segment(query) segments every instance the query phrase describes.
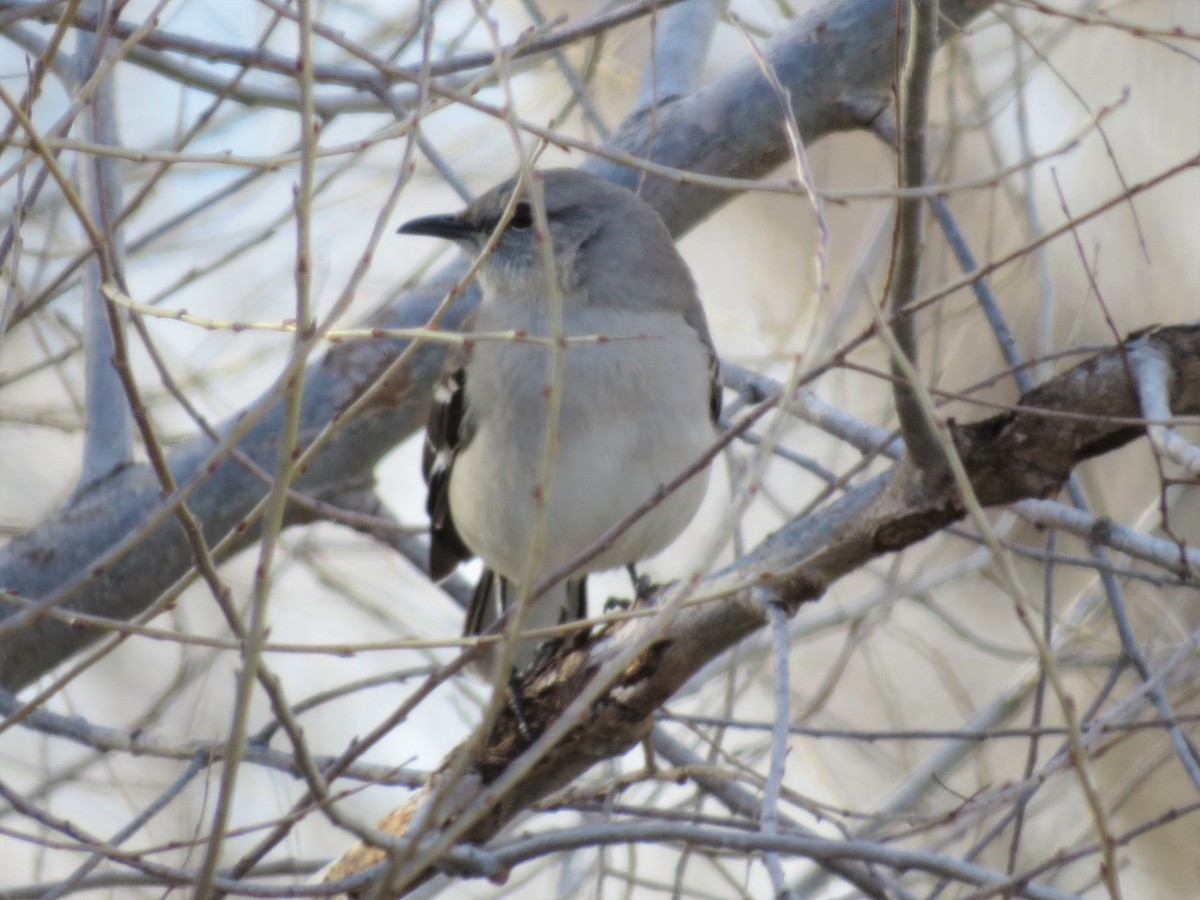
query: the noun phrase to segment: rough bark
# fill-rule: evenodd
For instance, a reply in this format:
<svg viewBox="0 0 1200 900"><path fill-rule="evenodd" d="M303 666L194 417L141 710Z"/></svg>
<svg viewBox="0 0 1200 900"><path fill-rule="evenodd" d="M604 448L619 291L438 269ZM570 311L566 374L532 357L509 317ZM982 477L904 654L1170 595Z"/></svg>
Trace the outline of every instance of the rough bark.
<svg viewBox="0 0 1200 900"><path fill-rule="evenodd" d="M171 454L170 465L180 490L165 499L151 470L141 465L122 469L57 510L35 528L0 549L0 585L21 601L0 604L0 686L17 691L108 632L28 610L27 603L121 620L131 620L190 570L193 555L171 511L184 501L202 524L209 546L232 534L230 553L254 541L256 534L243 520L268 491L265 481L227 453L214 455L212 441L200 435ZM790 97L803 138L810 143L835 131L861 127L887 106L894 62L895 4L890 0L834 0L800 18L762 49ZM786 160L788 152L778 100L753 60L748 60L709 85L658 110L655 116L635 115L611 138L610 148L679 169L722 176L761 177ZM428 391L441 363L443 349L426 345L403 370L319 452L295 487L313 497L327 499L370 483L376 461L423 426ZM303 447L375 380L407 343L382 339L333 347L306 375L299 446ZM638 190L658 210L674 234L681 235L729 200L733 193L640 172L595 156L583 167ZM398 327L422 325L463 268L456 265L402 296L376 318L377 324ZM266 396L246 408L264 410L236 448L268 472L276 460L282 406ZM990 0L947 0L941 4L944 38L991 4ZM443 326L455 328L476 301L469 290L457 301ZM289 525L311 518L306 509L293 505L288 514ZM222 434L239 427L246 412L223 424Z"/></svg>
<svg viewBox="0 0 1200 900"><path fill-rule="evenodd" d="M766 623L766 603L783 603L789 615L824 592L830 584L874 558L909 546L965 516L959 485L939 475L933 484L904 458L890 470L854 488L836 502L780 530L744 558L697 585L696 593L712 601L682 611L667 636L656 639L613 683L526 775L499 797L488 797L487 812L463 838L476 845L489 840L520 810L572 781L597 762L627 751L648 734L656 711L704 665ZM1200 411L1200 323L1160 329L1131 339L1074 367L1023 396L1017 410L951 429L977 499L989 506L1056 493L1077 464L1121 446L1142 435L1143 427L1129 423L1141 415L1126 356L1142 342L1169 360L1171 408L1177 416ZM597 672L653 625L653 618L624 622L565 646L523 685L526 716L535 733L549 727L571 704ZM488 789L529 746L511 712L506 709L463 779L474 787L469 799ZM403 837L423 804L461 757L462 746L451 753L424 789L378 824L384 833ZM360 873L385 859L383 850L359 844L326 871L326 882ZM397 881L395 896L432 874L428 869ZM438 825L452 821L463 811L462 805L445 811ZM426 839L438 830L426 827Z"/></svg>

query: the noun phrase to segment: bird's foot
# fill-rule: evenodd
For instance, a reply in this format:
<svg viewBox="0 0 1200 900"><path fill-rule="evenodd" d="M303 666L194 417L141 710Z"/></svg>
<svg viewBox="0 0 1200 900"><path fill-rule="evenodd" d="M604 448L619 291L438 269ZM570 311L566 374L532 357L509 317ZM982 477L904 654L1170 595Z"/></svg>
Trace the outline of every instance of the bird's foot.
<svg viewBox="0 0 1200 900"><path fill-rule="evenodd" d="M626 567L630 576L635 595L635 599L639 602L644 602L648 600L652 594L655 586L651 579L647 576L639 574L635 564L630 564Z"/></svg>
<svg viewBox="0 0 1200 900"><path fill-rule="evenodd" d="M623 612L629 610L633 605L634 601L624 598L612 596L606 600L602 611L606 615L618 612Z"/></svg>
<svg viewBox="0 0 1200 900"><path fill-rule="evenodd" d="M542 671L561 648L565 639L561 637L556 637L545 640L538 644L532 660L521 674L528 675Z"/></svg>

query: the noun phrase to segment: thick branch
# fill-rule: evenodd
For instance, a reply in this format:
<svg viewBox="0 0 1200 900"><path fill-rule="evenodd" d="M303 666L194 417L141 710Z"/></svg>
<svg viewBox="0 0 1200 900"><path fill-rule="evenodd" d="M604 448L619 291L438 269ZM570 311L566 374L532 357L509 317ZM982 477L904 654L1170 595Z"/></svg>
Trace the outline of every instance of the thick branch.
<svg viewBox="0 0 1200 900"><path fill-rule="evenodd" d="M901 197L896 202L896 235L890 280L889 305L894 321L890 332L894 338L892 372L897 378L894 387L896 411L909 453L915 462L927 471L943 468L943 455L934 430L936 425L928 418L918 399L918 332L915 315L904 315L905 310L916 298L920 284L921 263L924 256L924 201L916 197ZM935 0L912 0L908 5L908 45L899 94L898 181L901 188L924 188L928 182L927 143L929 95L933 59L937 46L939 3Z"/></svg>
<svg viewBox="0 0 1200 900"><path fill-rule="evenodd" d="M193 557L171 511L184 497L179 491L164 500L152 472L141 466L122 470L70 502L30 532L0 549L0 586L28 602L52 598L58 606L122 620L134 617L190 570ZM894 56L893 0L835 0L802 17L764 48L764 53L792 99L795 117L807 144L833 132L862 125L862 109L884 109ZM674 167L704 173L751 178L762 176L787 158L788 148L775 94L766 86L757 63L750 59L705 88L658 109L655 122L635 115L612 139L609 146ZM442 362L442 348L426 346L316 457L296 487L320 498L369 482L377 460L424 425L428 390ZM242 525L269 487L227 455L211 459L212 441L201 436L182 446L171 457L172 470L211 547ZM405 346L404 342L380 340L336 347L307 373L299 439L303 447L358 396ZM0 606L0 685L16 691L104 634L45 617L10 628L25 606L21 602ZM638 172L606 160L590 159L584 166L641 192L678 236L730 199L730 192L651 176L638 186ZM412 326L423 324L461 269L453 265L436 278L404 295L378 318L381 325ZM282 407L273 401L237 445L257 465L269 468L276 457ZM988 0L946 0L941 5L944 23L962 23L989 6ZM456 303L444 327L456 327L474 301L469 292ZM255 528L247 527L230 544L234 550L254 540ZM223 426L222 434L243 426L240 415ZM305 511L291 508L288 522L305 521Z"/></svg>
<svg viewBox="0 0 1200 900"><path fill-rule="evenodd" d="M790 614L821 594L837 579L881 555L908 547L963 517L965 511L956 486L948 480L932 487L907 459L809 517L786 526L746 557L697 585L694 595L710 601L681 611L666 638L660 637L627 668L571 731L501 795L488 797L487 812L464 837L469 843L485 843L522 808L573 780L595 763L626 751L649 733L655 712L706 663L767 623L769 605L782 601ZM1135 338L1060 375L1022 397L1020 410L954 429L955 442L979 500L991 506L1058 491L1078 463L1120 447L1144 433L1141 426L1129 423L1140 415L1136 386L1130 382L1127 354L1153 352L1168 366L1169 404L1179 415L1200 411L1200 323L1163 329ZM523 686L526 720L537 731L555 722L601 669L653 626L653 618L630 620L565 647ZM460 806L445 802L438 825L461 815L523 755L528 742L507 710L468 770L465 781L477 786ZM461 763L455 750L420 794L380 823L382 831L402 837L443 774ZM349 852L326 873L329 881L362 871L383 859L382 851L360 845ZM431 873L428 869L395 885L406 890Z"/></svg>

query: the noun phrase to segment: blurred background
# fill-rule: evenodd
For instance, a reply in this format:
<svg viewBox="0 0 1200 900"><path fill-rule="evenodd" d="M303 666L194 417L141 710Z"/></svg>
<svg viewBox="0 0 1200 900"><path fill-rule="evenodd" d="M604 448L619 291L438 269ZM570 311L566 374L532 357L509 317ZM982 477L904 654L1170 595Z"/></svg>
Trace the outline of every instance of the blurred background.
<svg viewBox="0 0 1200 900"><path fill-rule="evenodd" d="M1135 329L1195 319L1200 308L1200 173L1194 167L1039 246L1038 239L1200 152L1200 5L1193 0L1065 0L1055 5L998 2L937 55L933 90L932 173L980 265L1014 256L989 281L1037 381ZM790 813L828 837L851 832L971 860L999 872L1048 866L1037 878L1068 892L1102 896L1096 855L1057 859L1096 842L1095 824L1070 767L1047 765L1062 745L1063 710L1049 695L1040 705L1038 659L990 554L967 524L848 576L793 620L786 802ZM131 57L114 69L124 200L147 193L123 222L128 290L138 303L193 315L196 323L144 317L174 382L209 422L224 422L272 385L293 351L292 335L231 325L279 322L294 316L298 111L265 98L288 89L288 79L254 70L218 99L238 67L192 55L146 52L176 64L174 71ZM723 358L779 379L832 359L870 324L883 294L892 239L893 154L877 137L861 132L831 136L806 149L829 234L822 250L812 205L803 196L746 192L681 238ZM343 687L345 692L299 717L314 753L336 755L399 705L460 632L461 609L389 546L325 521L284 531L275 563L267 660L292 703ZM1087 763L1110 815L1128 898L1200 896L1197 815L1172 816L1199 799L1162 727L1120 728L1150 717L1135 672L1114 672L1122 652L1085 541L1035 528L1000 509L990 515L1038 617L1050 604L1058 666L1077 708L1113 725ZM0 535L20 535L68 499L79 475L86 417L79 268L87 243L60 191L42 191L0 276L8 325L0 344ZM166 744L227 739L240 655L207 588L195 584L144 633L90 663L44 702L44 708L112 729L150 731ZM446 103L423 114L414 172L338 327L354 328L454 252L389 233L411 216L450 211L515 171L519 153L507 124L462 104ZM311 221L313 306L322 320L347 286L404 159L407 137L379 104L336 106L350 91L328 89L336 114L323 118ZM506 884L434 882L426 893L448 896L767 897L771 885L761 864L663 845L580 851L521 866ZM186 767L183 760L101 751L23 726L0 732L2 781L43 810L105 838L143 811ZM598 143L627 115L647 70L652 29L643 19L513 66L511 77L484 81L477 99L498 106L510 95L520 117ZM573 25L606 8L593 2L320 3L317 20L352 45L407 64L453 55L494 46L484 14L507 44L536 22L565 14ZM668 728L715 768L757 791L771 747L771 660L765 637L736 649L667 705ZM823 478L778 456L719 559L701 553L756 449L741 443L717 463L705 509L681 540L645 568L658 581L724 565L823 496ZM984 418L1020 396L970 291L957 289L922 314L923 372L961 422ZM1137 561L1113 560L1142 649L1157 666L1184 732L1196 735L1198 592ZM1079 469L1091 510L1131 527L1193 543L1200 533L1194 484L1174 483L1143 440ZM296 53L297 26L266 3L133 1L120 18L215 45ZM364 762L420 773L434 768L476 722L488 686L466 674L450 681L365 754ZM10 808L0 818L0 898L32 896L73 872L88 855L35 817ZM209 767L122 846L164 864L195 867L211 816L220 767ZM809 386L844 411L877 426L895 427L885 348L869 340ZM304 786L289 773L243 764L224 857L232 863L290 809ZM718 79L811 5L735 0L716 24L702 80ZM399 522L418 532L425 524L419 437L395 448L377 468L378 493ZM269 857L286 885L352 842L321 815L305 815ZM135 339L129 356L159 440L171 448L199 431ZM0 84L18 97L51 26L11 14L0 6ZM590 773L597 802L564 801L519 822L528 831L602 819L612 780L642 767L641 751ZM780 446L842 476L861 460L859 452L802 422L784 422ZM621 804L690 813L720 808L666 777L620 791ZM165 887L127 867L102 863L85 897L162 897ZM409 788L342 782L345 812L368 824L401 803ZM17 142L0 151L0 214L9 221L36 171ZM963 275L942 234L930 220L923 278L930 293ZM70 109L74 89L52 71L30 116L46 132ZM784 860L801 897L849 896L846 884L821 881L809 861ZM246 551L221 566L237 607L248 604L258 554ZM331 39L316 40L318 62L364 66ZM621 572L594 581L592 601L630 592ZM584 151L549 146L538 165L579 165ZM1020 833L982 839L1020 808ZM251 734L271 720L265 699L254 699ZM916 875L907 888L931 897L937 880ZM1040 785L1025 809L1018 788ZM585 87L581 103L561 66Z"/></svg>

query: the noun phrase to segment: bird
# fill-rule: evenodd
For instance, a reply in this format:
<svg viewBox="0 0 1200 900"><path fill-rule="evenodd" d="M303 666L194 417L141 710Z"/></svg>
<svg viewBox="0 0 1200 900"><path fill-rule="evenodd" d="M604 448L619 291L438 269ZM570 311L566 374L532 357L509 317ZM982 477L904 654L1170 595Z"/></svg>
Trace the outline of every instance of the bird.
<svg viewBox="0 0 1200 900"><path fill-rule="evenodd" d="M715 440L722 393L717 355L694 279L659 214L632 191L579 169L536 170L548 234L540 235L534 195L517 176L485 192L458 213L417 218L399 227L399 233L449 239L478 261L479 305L463 325L466 332L527 335L527 340L468 340L453 345L432 393L423 457L431 533L430 575L440 581L464 561L477 556L485 564L465 618L464 635L483 634L503 611L543 576L571 562L669 482L697 463ZM586 576L591 572L633 565L666 549L692 520L706 492L707 464L536 602L524 621L526 630L551 626L587 617ZM554 377L552 352L544 339L551 337L557 307L565 342L556 420L552 418L548 387ZM514 673L537 660L538 641L524 639L519 646ZM543 516L541 560L527 585L539 517ZM546 428L552 420L557 427L546 481Z"/></svg>

